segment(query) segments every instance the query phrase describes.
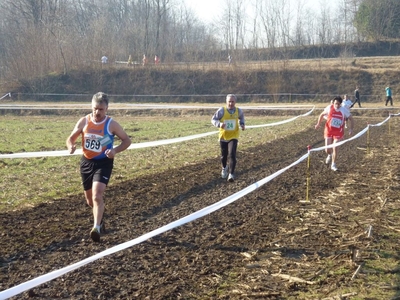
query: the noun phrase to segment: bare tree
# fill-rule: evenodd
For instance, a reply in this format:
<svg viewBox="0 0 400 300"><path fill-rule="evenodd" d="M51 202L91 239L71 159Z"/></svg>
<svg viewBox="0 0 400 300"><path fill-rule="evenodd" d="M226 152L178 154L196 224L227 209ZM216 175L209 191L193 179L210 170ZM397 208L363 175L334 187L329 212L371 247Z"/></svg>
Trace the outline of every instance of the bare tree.
<svg viewBox="0 0 400 300"><path fill-rule="evenodd" d="M273 7L271 6L271 2L263 1L260 4L260 9L259 13L261 18L262 24L264 31L263 33L265 34L267 42L266 45L264 43L263 46L268 48L272 48L272 49L278 46L277 37L277 21L274 14L273 13Z"/></svg>
<svg viewBox="0 0 400 300"><path fill-rule="evenodd" d="M261 18L264 30L265 35L267 40L267 48L274 48L280 46L287 46L289 38L290 30L290 7L288 7L288 2L285 0L264 0L260 2L260 9L259 13Z"/></svg>
<svg viewBox="0 0 400 300"><path fill-rule="evenodd" d="M331 42L332 36L332 21L329 6L325 5L321 5L320 18L319 16L318 23L318 29L319 27L318 34L319 40L318 42L323 45L328 44Z"/></svg>
<svg viewBox="0 0 400 300"><path fill-rule="evenodd" d="M300 46L305 44L304 23L304 11L303 13L304 7L304 1L299 0L297 3L296 20L294 32L294 36L292 40L294 46Z"/></svg>
<svg viewBox="0 0 400 300"><path fill-rule="evenodd" d="M313 10L305 9L306 0L225 0L224 9L216 24L207 25L199 21L193 12L182 8L183 0L1 0L0 11L2 18L0 25L0 61L3 70L8 69L15 78L31 78L45 75L51 72L66 74L69 70L90 63L99 63L101 56L107 55L110 62L126 60L131 53L134 60L140 60L143 54L163 56L163 60L204 60L235 51L235 59L247 48L271 48L316 44L347 43L369 36L364 29L363 35L354 29L355 16L362 4L374 5L374 0L341 0L339 9L331 13L327 0L322 0L321 9L318 14ZM373 8L379 10L367 24L373 24L374 35L391 36L396 35L396 10L390 11L386 9L396 4L395 0L381 0ZM386 14L383 19L381 13Z"/></svg>
<svg viewBox="0 0 400 300"><path fill-rule="evenodd" d="M67 23L65 19L69 14L66 7L63 2L55 0L40 1L22 0L14 0L16 1L5 0L2 4L0 9L4 12L3 15L9 21L7 29L11 33L15 33L9 36L9 43L14 51L7 50L7 60L11 65L11 69L16 70L16 76L40 76L52 69L57 69L61 64L63 67L63 71L66 72L66 58L63 49L64 24ZM54 44L58 45L58 51L54 51ZM17 31L20 34L16 35Z"/></svg>

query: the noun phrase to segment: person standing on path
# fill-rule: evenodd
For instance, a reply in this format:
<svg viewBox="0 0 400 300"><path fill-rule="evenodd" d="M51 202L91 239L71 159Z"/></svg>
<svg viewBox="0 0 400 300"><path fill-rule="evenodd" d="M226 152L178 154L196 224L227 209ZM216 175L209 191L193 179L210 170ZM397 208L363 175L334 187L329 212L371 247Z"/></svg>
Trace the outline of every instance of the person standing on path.
<svg viewBox="0 0 400 300"><path fill-rule="evenodd" d="M129 55L127 63L128 66L132 66L133 64L132 56L130 55Z"/></svg>
<svg viewBox="0 0 400 300"><path fill-rule="evenodd" d="M392 91L390 87L389 86L385 88L386 92L386 101L385 105L386 107L389 102L390 102L391 106L393 106L392 93Z"/></svg>
<svg viewBox="0 0 400 300"><path fill-rule="evenodd" d="M344 122L347 117L350 122L349 135L351 135L353 131L354 125L353 118L349 111L342 106L342 98L338 96L333 99L333 104L327 106L324 110L319 116L315 129L318 129L322 120L326 115L326 120L324 132L325 146L331 145L341 141L344 135ZM331 170L337 171L336 161L338 153L337 147L333 147L325 149L328 155L325 161L326 165L332 162L331 166Z"/></svg>
<svg viewBox="0 0 400 300"><path fill-rule="evenodd" d="M352 108L356 102L357 103L358 103L359 108L361 108L360 97L359 88L357 85L356 88L354 92L354 95L355 99L351 107Z"/></svg>
<svg viewBox="0 0 400 300"><path fill-rule="evenodd" d="M147 65L148 61L148 60L145 54L144 53L142 60L142 65L145 66Z"/></svg>
<svg viewBox="0 0 400 300"><path fill-rule="evenodd" d="M219 140L220 144L222 168L221 175L222 178L228 178L229 183L235 181L235 170L237 161L236 156L239 134L239 127L243 130L245 130L245 122L243 110L236 107L237 97L233 94L228 94L226 97L226 107L219 108L213 116L211 122L215 127L219 128ZM228 162L228 157L229 159L229 165Z"/></svg>
<svg viewBox="0 0 400 300"><path fill-rule="evenodd" d="M94 224L90 234L93 241L100 242L100 233L104 233L104 226L103 217L105 205L103 197L107 185L110 179L113 167L113 162L116 154L126 149L130 146L131 142L130 138L122 128L120 124L107 115L108 105L109 102L108 97L105 93L99 92L94 95L92 99L92 113L80 119L76 124L70 135L66 141L66 145L70 154L74 153L76 149L76 140L81 134L83 155L80 162L80 169L85 198L88 204L93 210ZM122 141L117 147L113 147L114 137L115 135Z"/></svg>

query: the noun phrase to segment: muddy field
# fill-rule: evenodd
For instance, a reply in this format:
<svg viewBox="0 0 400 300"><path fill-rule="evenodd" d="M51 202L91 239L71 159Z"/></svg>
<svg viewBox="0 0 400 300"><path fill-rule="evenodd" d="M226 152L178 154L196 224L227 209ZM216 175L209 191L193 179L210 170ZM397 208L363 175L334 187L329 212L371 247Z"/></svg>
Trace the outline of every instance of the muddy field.
<svg viewBox="0 0 400 300"><path fill-rule="evenodd" d="M386 270L372 269L370 264L388 254L393 255L394 265L398 259L400 170L399 163L398 120L393 118L388 125L371 128L369 141L366 135L340 147L337 172L332 172L324 163L325 153L313 152L310 161L310 186L307 203L302 203L306 198L307 159L255 191L218 211L137 245L94 262L12 298L20 299L176 299L335 299L384 299L374 294L369 295L369 289L382 290L382 295L395 295L400 286L395 282L379 281L380 274L390 273L397 279L399 270L388 266ZM307 152L307 144L315 148L323 145L322 130L316 131L311 127L300 133L243 152L239 147L236 182L230 184L221 178L218 158L200 162L194 165L147 177L142 177L117 186L111 184L106 193L106 224L108 230L100 243L93 243L88 236L92 222L91 211L86 205L81 190L75 197L41 205L35 208L0 214L0 291L86 258L118 244L128 241L214 203L289 165ZM365 128L367 123L375 124L383 120L381 116L357 116L355 133Z"/></svg>

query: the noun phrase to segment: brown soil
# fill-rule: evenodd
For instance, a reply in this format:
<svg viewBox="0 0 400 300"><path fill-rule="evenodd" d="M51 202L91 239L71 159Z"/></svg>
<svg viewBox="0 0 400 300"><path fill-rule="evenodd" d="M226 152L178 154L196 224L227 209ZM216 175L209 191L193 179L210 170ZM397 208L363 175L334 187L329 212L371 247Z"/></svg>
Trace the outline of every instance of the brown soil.
<svg viewBox="0 0 400 300"><path fill-rule="evenodd" d="M307 159L245 197L207 216L150 239L140 244L93 262L85 266L15 297L19 299L27 299L33 296L42 299L285 299L319 298L315 295L335 296L337 290L361 292L368 284L365 273L361 272L351 280L358 265L378 258L378 251L392 251L398 242L390 237L391 228L398 222L398 190L400 186L400 172L395 135L397 121L393 118L390 129L387 125L370 128L370 141L367 134L340 147L337 172L333 172L324 164L325 154L321 152L312 152L310 162L310 181L309 204L300 203L306 199ZM99 243L93 243L88 236L92 221L91 212L85 203L81 191L74 197L28 209L0 214L1 241L0 254L0 290L4 290L46 273L77 262L111 247L135 238L214 203L289 165L306 153L306 146L318 147L323 145L322 132L309 128L302 132L246 151L238 151L237 181L231 184L221 179L218 158L199 162L195 165L136 179L117 186L111 184L107 191L106 219L108 231ZM368 121L373 124L382 121L382 117L356 117L356 133L365 128ZM370 237L366 231L371 224L372 229Z"/></svg>

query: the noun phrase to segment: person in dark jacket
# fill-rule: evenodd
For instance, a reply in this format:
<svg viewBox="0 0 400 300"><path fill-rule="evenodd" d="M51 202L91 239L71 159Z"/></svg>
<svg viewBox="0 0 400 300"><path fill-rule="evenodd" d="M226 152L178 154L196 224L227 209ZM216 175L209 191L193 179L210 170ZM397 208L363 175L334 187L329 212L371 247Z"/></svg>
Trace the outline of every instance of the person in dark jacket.
<svg viewBox="0 0 400 300"><path fill-rule="evenodd" d="M356 88L354 92L354 97L355 99L351 107L351 108L353 107L355 103L359 103L358 104L361 109L360 96L359 89L357 85Z"/></svg>

